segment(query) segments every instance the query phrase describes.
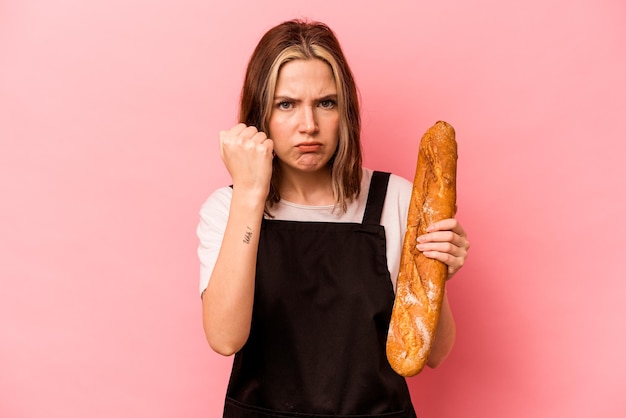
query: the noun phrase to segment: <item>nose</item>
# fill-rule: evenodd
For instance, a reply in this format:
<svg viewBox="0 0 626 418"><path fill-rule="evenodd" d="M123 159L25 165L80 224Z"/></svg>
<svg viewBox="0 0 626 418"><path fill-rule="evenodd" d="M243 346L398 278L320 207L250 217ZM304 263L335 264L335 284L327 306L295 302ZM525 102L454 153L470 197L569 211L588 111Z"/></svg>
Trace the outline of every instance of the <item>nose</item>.
<svg viewBox="0 0 626 418"><path fill-rule="evenodd" d="M300 127L301 132L311 134L316 132L318 128L316 115L313 106L303 106L301 114Z"/></svg>

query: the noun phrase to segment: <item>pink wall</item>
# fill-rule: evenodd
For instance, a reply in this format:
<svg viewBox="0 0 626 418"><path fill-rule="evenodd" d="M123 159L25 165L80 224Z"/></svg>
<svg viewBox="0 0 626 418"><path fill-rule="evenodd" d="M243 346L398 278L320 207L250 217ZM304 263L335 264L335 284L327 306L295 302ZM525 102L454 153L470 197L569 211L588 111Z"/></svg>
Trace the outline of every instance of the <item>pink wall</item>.
<svg viewBox="0 0 626 418"><path fill-rule="evenodd" d="M473 248L467 265L448 287L458 323L458 342L449 360L438 370L428 370L409 382L420 417L617 417L626 414L624 394L626 364L624 255L626 82L626 3L620 0L441 1L341 2L334 0L244 2L117 0L83 2L76 0L4 0L0 6L0 414L8 418L55 417L219 417L230 361L211 352L202 333L198 293L195 225L200 204L211 190L230 181L217 153L217 132L234 123L243 67L263 31L287 18L306 16L328 22L339 35L359 83L363 101L366 165L412 177L418 138L438 118L455 125L460 145L458 215L469 233Z"/></svg>

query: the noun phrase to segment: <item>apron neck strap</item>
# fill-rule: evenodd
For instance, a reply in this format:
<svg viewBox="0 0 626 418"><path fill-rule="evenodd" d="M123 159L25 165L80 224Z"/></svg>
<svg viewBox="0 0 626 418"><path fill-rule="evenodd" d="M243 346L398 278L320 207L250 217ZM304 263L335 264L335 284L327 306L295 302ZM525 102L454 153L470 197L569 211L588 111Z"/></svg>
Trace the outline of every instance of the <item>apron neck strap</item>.
<svg viewBox="0 0 626 418"><path fill-rule="evenodd" d="M374 171L372 174L365 211L362 223L367 224L379 225L386 194L390 173L386 172Z"/></svg>

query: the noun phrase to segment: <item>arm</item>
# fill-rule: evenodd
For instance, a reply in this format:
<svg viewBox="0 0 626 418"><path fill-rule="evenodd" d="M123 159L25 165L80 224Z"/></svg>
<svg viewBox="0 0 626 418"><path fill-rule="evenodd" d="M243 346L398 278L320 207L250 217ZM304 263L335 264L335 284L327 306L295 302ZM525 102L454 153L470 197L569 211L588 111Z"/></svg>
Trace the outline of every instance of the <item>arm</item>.
<svg viewBox="0 0 626 418"><path fill-rule="evenodd" d="M207 287L202 298L203 326L208 343L217 352L223 355L231 355L240 350L245 343L249 335L254 295L254 281L256 273L256 261L260 229L272 168L272 141L254 128L239 124L231 129L220 133L220 154L233 180L233 192L229 214L220 250Z"/></svg>
<svg viewBox="0 0 626 418"><path fill-rule="evenodd" d="M440 260L448 266L448 280L454 276L464 264L470 245L465 232L456 219L447 219L435 223L428 228L428 233L418 237L418 249L424 252L424 256ZM454 344L456 333L456 326L446 293L443 300L438 326L427 364L433 368L441 364L450 352Z"/></svg>
<svg viewBox="0 0 626 418"><path fill-rule="evenodd" d="M455 341L456 333L456 325L449 304L447 294L444 296L439 321L435 335L429 358L428 357L427 365L432 368L439 366L445 359L451 351Z"/></svg>

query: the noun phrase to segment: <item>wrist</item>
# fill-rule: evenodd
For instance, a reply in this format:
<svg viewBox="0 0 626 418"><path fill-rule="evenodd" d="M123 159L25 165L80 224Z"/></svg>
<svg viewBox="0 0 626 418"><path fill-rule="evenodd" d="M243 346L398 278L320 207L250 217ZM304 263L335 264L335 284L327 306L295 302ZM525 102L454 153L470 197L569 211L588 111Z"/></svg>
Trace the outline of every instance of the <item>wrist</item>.
<svg viewBox="0 0 626 418"><path fill-rule="evenodd" d="M259 189L238 187L233 186L233 193L231 203L231 210L234 208L241 208L251 212L259 211L263 212L268 194L267 192Z"/></svg>

